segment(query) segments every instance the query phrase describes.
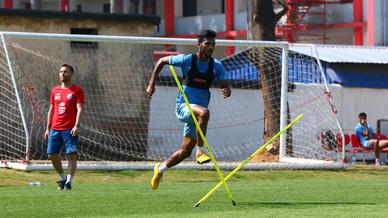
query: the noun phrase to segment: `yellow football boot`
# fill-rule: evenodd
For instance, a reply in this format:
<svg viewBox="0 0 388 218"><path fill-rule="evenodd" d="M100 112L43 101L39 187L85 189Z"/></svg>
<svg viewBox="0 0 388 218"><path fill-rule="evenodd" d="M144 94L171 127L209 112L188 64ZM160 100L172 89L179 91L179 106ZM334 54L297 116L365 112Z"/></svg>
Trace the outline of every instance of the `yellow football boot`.
<svg viewBox="0 0 388 218"><path fill-rule="evenodd" d="M162 173L159 173L159 167L161 164L162 163L157 163L156 165L155 163L154 169L154 173L153 177L151 181L151 188L154 190L156 190L158 187L162 177Z"/></svg>
<svg viewBox="0 0 388 218"><path fill-rule="evenodd" d="M202 164L210 162L211 159L203 152L200 152L196 154L196 161L198 164Z"/></svg>

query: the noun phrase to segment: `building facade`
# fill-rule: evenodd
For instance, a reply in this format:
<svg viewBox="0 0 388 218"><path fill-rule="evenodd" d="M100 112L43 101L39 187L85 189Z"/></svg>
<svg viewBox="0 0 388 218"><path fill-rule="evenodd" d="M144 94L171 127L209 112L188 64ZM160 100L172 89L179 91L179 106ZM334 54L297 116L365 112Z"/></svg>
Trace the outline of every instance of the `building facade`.
<svg viewBox="0 0 388 218"><path fill-rule="evenodd" d="M208 0L97 0L93 1L79 0L0 0L0 6L9 9L36 10L103 13L132 14L158 16L162 18L159 26L154 29L153 35L172 37L193 37L200 29L207 28L217 30L219 37L243 39L249 38L250 0L212 0L210 5ZM382 46L388 45L388 2L384 0L314 0L310 1L286 0L289 11L278 24L277 33L279 40L294 42L302 42L328 44L376 45ZM279 11L281 6L275 3L275 11Z"/></svg>

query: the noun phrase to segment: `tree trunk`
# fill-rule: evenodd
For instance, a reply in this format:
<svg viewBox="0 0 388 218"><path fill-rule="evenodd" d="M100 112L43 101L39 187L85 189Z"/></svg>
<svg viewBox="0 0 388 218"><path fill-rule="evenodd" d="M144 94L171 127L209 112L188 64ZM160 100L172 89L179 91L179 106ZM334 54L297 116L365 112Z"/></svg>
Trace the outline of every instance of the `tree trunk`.
<svg viewBox="0 0 388 218"><path fill-rule="evenodd" d="M250 56L250 60L256 67L260 75L261 86L264 105L264 141L267 141L280 130L280 111L281 89L281 64L279 58L282 50L278 48L257 48L252 48ZM284 10L281 12L275 15L272 0L251 0L251 19L252 23L251 30L253 40L270 41L276 41L275 28L277 22L287 11L287 7L283 4ZM273 155L279 155L279 140L269 146L267 150ZM268 158L260 159L257 160L268 160ZM268 156L265 152L262 156Z"/></svg>

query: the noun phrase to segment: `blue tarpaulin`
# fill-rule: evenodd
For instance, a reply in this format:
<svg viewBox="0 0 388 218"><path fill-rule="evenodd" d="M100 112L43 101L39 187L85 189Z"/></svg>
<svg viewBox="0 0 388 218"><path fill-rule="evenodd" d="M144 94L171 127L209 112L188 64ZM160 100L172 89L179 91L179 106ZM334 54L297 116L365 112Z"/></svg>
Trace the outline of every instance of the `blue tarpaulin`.
<svg viewBox="0 0 388 218"><path fill-rule="evenodd" d="M333 83L339 84L345 87L354 87L377 88L388 88L388 64L361 64L338 63L334 64L327 64L327 72L331 79Z"/></svg>
<svg viewBox="0 0 388 218"><path fill-rule="evenodd" d="M345 87L385 88L388 88L388 64L372 63L362 63L358 60L354 60L354 63L349 62L349 60L345 60L348 62L329 62L321 60L323 71L328 84L339 84ZM289 51L288 68L288 81L292 83L311 83L322 84L323 82L322 74L316 61L315 57L295 51ZM257 72L257 68L250 62L247 56L249 53L249 49L248 49L222 60L226 68L228 80L260 81L260 72ZM329 53L325 53L325 58L331 54ZM382 50L375 49L372 51L377 52ZM281 57L279 57L279 62L281 62Z"/></svg>

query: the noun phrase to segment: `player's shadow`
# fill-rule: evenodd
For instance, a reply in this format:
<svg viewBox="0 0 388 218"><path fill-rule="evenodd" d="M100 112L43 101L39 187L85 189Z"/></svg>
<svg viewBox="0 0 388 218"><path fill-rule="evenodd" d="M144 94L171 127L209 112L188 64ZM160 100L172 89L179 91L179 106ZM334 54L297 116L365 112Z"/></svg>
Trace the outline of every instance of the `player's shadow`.
<svg viewBox="0 0 388 218"><path fill-rule="evenodd" d="M361 202L363 203L355 202L310 202L266 202L268 201L264 202L256 201L258 202L236 202L238 207L238 205L245 206L243 205L250 206L264 206L266 207L271 206L275 207L282 206L289 206L293 207L293 206L312 205L376 205L376 203L369 203Z"/></svg>

